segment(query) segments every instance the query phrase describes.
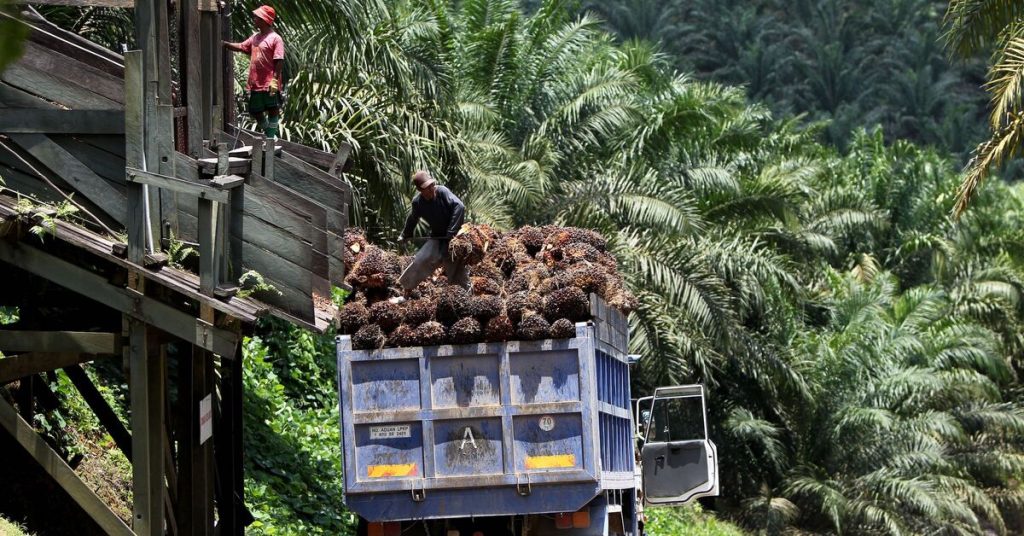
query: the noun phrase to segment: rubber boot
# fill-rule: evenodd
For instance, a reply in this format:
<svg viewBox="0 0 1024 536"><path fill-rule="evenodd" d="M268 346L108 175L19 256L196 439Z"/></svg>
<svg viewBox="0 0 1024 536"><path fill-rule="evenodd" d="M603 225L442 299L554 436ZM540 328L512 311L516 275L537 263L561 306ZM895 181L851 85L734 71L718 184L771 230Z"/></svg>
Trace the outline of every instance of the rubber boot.
<svg viewBox="0 0 1024 536"><path fill-rule="evenodd" d="M265 130L266 137L271 138L277 138L279 129L280 121L280 116L270 116L269 118L268 125Z"/></svg>

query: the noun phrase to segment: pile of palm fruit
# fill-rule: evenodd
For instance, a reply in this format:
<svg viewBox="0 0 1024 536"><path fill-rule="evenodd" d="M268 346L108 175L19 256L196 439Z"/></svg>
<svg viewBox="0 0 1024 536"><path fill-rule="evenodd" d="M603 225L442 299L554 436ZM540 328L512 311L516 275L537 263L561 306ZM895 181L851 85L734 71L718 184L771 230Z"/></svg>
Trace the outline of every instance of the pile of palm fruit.
<svg viewBox="0 0 1024 536"><path fill-rule="evenodd" d="M337 315L338 332L351 335L356 349L564 338L575 337L575 322L590 320L589 294L594 293L600 296L611 306L627 314L634 308L636 299L625 287L603 236L591 230L559 226L527 227L501 234L486 225L466 224L449 243L447 255L470 267L470 289L448 283L440 269L414 289L406 291L397 283L401 272L412 261L412 257L400 256L370 244L358 229L345 234L345 255L346 281L354 291Z"/></svg>

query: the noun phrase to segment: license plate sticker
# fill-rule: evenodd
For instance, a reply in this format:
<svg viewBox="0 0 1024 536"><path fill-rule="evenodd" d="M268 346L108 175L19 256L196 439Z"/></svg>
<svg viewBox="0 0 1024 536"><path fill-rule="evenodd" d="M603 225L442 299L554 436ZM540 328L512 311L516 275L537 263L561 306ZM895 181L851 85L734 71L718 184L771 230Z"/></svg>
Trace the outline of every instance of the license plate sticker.
<svg viewBox="0 0 1024 536"><path fill-rule="evenodd" d="M369 435L371 440L401 438L411 438L411 424L403 424L401 425L391 425L371 426L369 430Z"/></svg>

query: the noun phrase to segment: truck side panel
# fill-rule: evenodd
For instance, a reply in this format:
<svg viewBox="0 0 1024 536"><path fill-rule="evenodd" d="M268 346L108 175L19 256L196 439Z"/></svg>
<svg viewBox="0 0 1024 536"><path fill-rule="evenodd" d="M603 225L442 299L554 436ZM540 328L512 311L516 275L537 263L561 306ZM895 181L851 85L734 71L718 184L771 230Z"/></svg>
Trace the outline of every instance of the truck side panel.
<svg viewBox="0 0 1024 536"><path fill-rule="evenodd" d="M629 375L625 347L625 325L603 326L592 324L577 324L576 338L568 339L354 351L348 337L338 338L338 363L346 500L349 508L371 522L468 516L512 515L577 511L606 490L634 488L632 420L629 401Z"/></svg>

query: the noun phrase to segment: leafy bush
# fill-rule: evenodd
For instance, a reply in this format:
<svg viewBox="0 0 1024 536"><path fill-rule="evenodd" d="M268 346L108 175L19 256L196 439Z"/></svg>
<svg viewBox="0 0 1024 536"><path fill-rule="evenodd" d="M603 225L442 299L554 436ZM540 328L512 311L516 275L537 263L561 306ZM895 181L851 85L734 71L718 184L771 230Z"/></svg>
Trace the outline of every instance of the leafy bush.
<svg viewBox="0 0 1024 536"><path fill-rule="evenodd" d="M308 535L331 534L354 534L356 519L342 505L342 467L333 337L329 335L318 336L272 319L261 326L260 335L244 341L245 428L244 433L246 502L256 520L249 528L250 534L299 534Z"/></svg>
<svg viewBox="0 0 1024 536"><path fill-rule="evenodd" d="M651 508L645 511L647 518L645 530L648 536L675 536L679 535L698 536L741 536L746 533L731 523L719 520L713 515L704 511L698 503L691 506L670 508Z"/></svg>

